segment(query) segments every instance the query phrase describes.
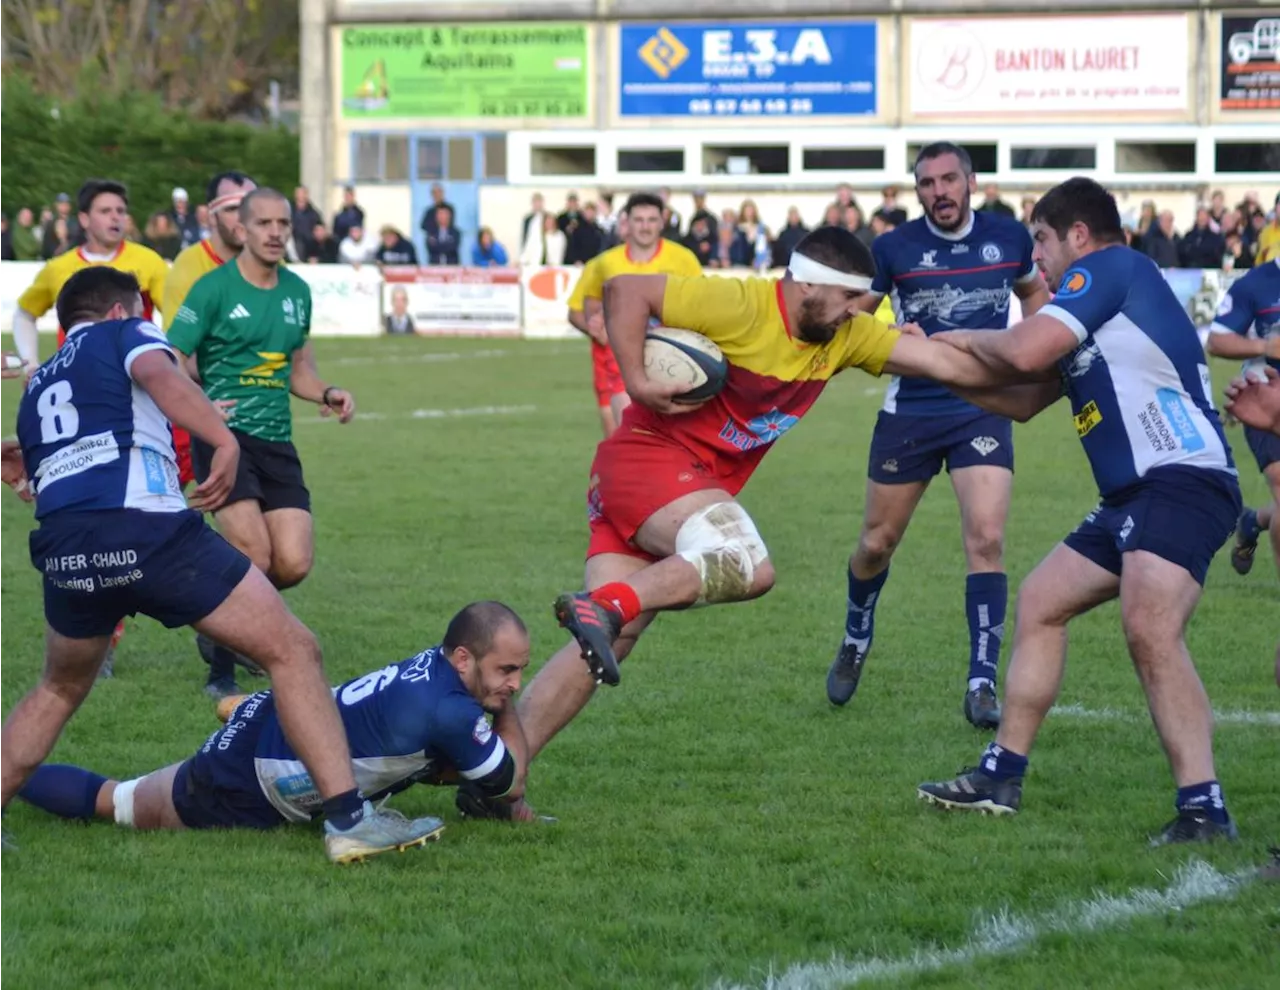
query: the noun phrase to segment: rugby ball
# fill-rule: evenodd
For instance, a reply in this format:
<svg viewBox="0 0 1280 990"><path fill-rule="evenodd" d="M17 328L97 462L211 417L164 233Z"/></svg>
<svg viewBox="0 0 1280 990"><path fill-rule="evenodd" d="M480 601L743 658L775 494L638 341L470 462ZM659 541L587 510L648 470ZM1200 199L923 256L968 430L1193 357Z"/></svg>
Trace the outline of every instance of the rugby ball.
<svg viewBox="0 0 1280 990"><path fill-rule="evenodd" d="M650 381L681 386L682 390L671 399L675 402L700 402L717 395L728 381L729 365L718 346L707 337L689 330L666 327L655 327L647 333L644 348L644 365L646 376Z"/></svg>

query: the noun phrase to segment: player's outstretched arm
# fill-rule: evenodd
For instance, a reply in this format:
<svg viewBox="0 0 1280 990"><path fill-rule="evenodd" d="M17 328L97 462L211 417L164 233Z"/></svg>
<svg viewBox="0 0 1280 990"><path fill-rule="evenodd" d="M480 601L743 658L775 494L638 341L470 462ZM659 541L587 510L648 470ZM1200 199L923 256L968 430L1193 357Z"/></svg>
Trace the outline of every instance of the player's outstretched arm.
<svg viewBox="0 0 1280 990"><path fill-rule="evenodd" d="M507 801L514 803L523 797L529 761L527 741L514 703L508 703L502 711L494 717L494 730L503 741L515 764L514 780L510 789L504 797Z"/></svg>
<svg viewBox="0 0 1280 990"><path fill-rule="evenodd" d="M1263 339L1246 337L1234 332L1211 328L1207 345L1208 352L1217 357L1235 360L1245 360L1262 357L1280 361L1280 336Z"/></svg>
<svg viewBox="0 0 1280 990"><path fill-rule="evenodd" d="M927 378L952 386L975 388L986 388L1007 384L1015 376L988 367L973 356L958 348L931 338L904 332L896 341L883 368L884 372L896 375Z"/></svg>
<svg viewBox="0 0 1280 990"><path fill-rule="evenodd" d="M219 411L200 389L177 365L172 354L161 348L140 354L131 362L130 375L137 384L150 395L160 409L172 423L215 448L208 478L191 493L190 505L201 511L214 511L223 504L230 492L236 476L239 456L239 446Z"/></svg>
<svg viewBox="0 0 1280 990"><path fill-rule="evenodd" d="M1077 348L1081 341L1075 330L1054 316L1037 314L1023 320L1006 330L952 331L936 335L938 339L968 353L995 372L1024 379L1028 376L1049 372L1059 361Z"/></svg>
<svg viewBox="0 0 1280 990"><path fill-rule="evenodd" d="M1243 423L1256 429L1280 435L1280 376L1272 367L1265 367L1266 381L1260 381L1251 377L1241 377L1233 380L1226 390L1225 409Z"/></svg>
<svg viewBox="0 0 1280 990"><path fill-rule="evenodd" d="M952 388L956 395L989 412L1020 422L1026 422L1056 402L1063 394L1061 382L1056 376L1050 381L1008 385L990 388L978 389L959 387Z"/></svg>
<svg viewBox="0 0 1280 990"><path fill-rule="evenodd" d="M290 387L292 394L321 406L323 415L330 410L338 413L339 422L345 424L353 418L355 411L355 398L344 389L326 383L319 375L315 360L312 342L309 341L293 353L290 375Z"/></svg>

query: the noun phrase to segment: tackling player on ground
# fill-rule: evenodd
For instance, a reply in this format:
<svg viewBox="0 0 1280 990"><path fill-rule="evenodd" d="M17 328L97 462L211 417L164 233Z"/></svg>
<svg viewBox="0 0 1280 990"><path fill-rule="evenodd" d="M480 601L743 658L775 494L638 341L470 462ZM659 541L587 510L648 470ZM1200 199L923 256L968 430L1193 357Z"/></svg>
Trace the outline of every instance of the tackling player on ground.
<svg viewBox="0 0 1280 990"><path fill-rule="evenodd" d="M239 205L246 194L256 188L256 183L242 171L227 171L214 176L207 187L207 201L210 225L210 236L183 250L174 261L165 283L165 292L161 307L170 323L184 303L191 289L200 278L238 256L243 244L238 216ZM218 646L203 636L197 635L197 645L202 657L210 666L207 683L215 693L222 693L228 682L234 683L236 663L246 667L251 674L262 675L263 671L247 659ZM175 430L174 441L178 459L180 479L184 485L194 477L191 465L190 437L180 430Z"/></svg>
<svg viewBox="0 0 1280 990"><path fill-rule="evenodd" d="M521 698L520 712L532 758L588 702L598 682L618 683L618 664L658 611L749 600L768 592L774 581L773 566L755 525L736 497L768 449L808 411L833 375L852 366L879 373L928 375L959 384L986 385L997 380L974 360L945 345L902 333L859 311L859 298L870 290L874 265L869 251L847 230L828 226L812 232L797 246L784 279L620 275L606 285L605 306L608 335L633 403L626 409L621 429L600 444L591 471L587 503L591 534L585 574L587 593L562 595L556 602L557 617L575 637L541 669ZM643 362L644 337L652 317L663 325L696 331L717 343L731 366L727 385L717 396L697 407L672 402L676 389L647 380Z"/></svg>
<svg viewBox="0 0 1280 990"><path fill-rule="evenodd" d="M602 301L605 282L621 274L658 274L682 276L700 276L703 272L701 263L689 249L662 237L662 200L655 195L637 192L628 198L621 215L624 241L590 260L584 268L569 302L569 322L591 339L594 384L605 438L616 430L629 399L605 330Z"/></svg>
<svg viewBox="0 0 1280 990"><path fill-rule="evenodd" d="M848 607L844 637L827 677L827 696L833 704L844 705L853 697L873 642L875 613L895 550L932 479L946 466L959 505L967 572L964 601L971 642L963 714L977 728L994 728L999 724L996 679L1007 601L1007 582L1003 562L1003 541L1012 489L1013 423L964 401L941 384L928 379L901 377L891 382L872 435L862 530L848 569ZM871 248L877 267L872 289L859 303L869 313L890 296L899 322L917 324L928 334L960 328L978 329L1007 325L1011 293L1020 298L1024 315L1034 314L1049 298L1043 280L1031 260L1033 245L1025 228L1012 218L972 210L970 201L977 184L968 152L956 145L942 141L922 148L914 164L916 190L926 215L877 238Z"/></svg>
<svg viewBox="0 0 1280 990"><path fill-rule="evenodd" d="M85 244L52 259L45 264L32 284L19 298L13 320L14 343L29 372L40 364L36 321L54 307L62 288L75 273L93 265L103 265L134 275L142 289L143 317L153 319L155 305L161 305L169 266L153 250L125 239L125 226L128 216L128 195L125 185L108 179L92 179L82 185L77 196L80 224L85 236ZM123 623L116 630L100 673L102 677L112 677L115 649L123 632ZM63 346L67 328L58 326L57 346ZM169 310L162 310L167 320L173 318ZM181 477L183 485L192 478L188 474Z"/></svg>
<svg viewBox="0 0 1280 990"><path fill-rule="evenodd" d="M453 617L440 645L342 684L334 692L351 749L358 787L372 802L421 782L440 783L442 776L461 778L467 796L459 795L461 808L470 800L504 804L508 817L527 819L534 817L521 798L527 756L513 701L531 650L527 632L517 614L498 602L476 602ZM322 802L311 777L281 731L273 692L267 690L240 700L222 728L214 732L191 758L123 783L75 766L45 765L34 774L18 796L32 804L60 817L88 820L96 817L141 830L228 827L266 828L309 821L320 812ZM427 837L436 838L445 826L439 819L423 819L435 822ZM341 862L364 858L355 848Z"/></svg>
<svg viewBox="0 0 1280 990"><path fill-rule="evenodd" d="M1002 333L957 331L944 336L995 371L1054 378L975 397L980 405L1024 421L1068 394L1076 428L1100 490L1101 502L1029 575L1019 589L1015 632L1000 728L976 768L949 781L921 784L918 795L939 805L1005 814L1017 812L1031 746L1060 689L1066 656L1067 626L1072 618L1117 597L1127 645L1177 785L1176 816L1152 842L1167 843L1235 836L1214 765L1212 710L1184 641L1185 630L1198 602L1210 562L1235 527L1241 500L1236 471L1210 392L1209 374L1199 337L1189 317L1151 259L1127 247L1115 199L1093 180L1076 177L1047 192L1031 213L1037 260L1055 296L1040 312Z"/></svg>
<svg viewBox="0 0 1280 990"><path fill-rule="evenodd" d="M1260 374L1265 367L1280 371L1280 257L1253 269L1233 283L1221 303L1208 340L1208 352L1219 357L1246 360L1245 375ZM1245 423L1244 432L1246 442L1269 486L1272 501L1256 510L1245 508L1239 520L1231 560L1238 573L1246 574L1251 570L1260 533L1269 531L1275 566L1280 569L1280 476L1280 439L1267 430L1259 430Z"/></svg>
<svg viewBox="0 0 1280 990"><path fill-rule="evenodd" d="M120 618L141 611L171 628L190 625L252 657L271 674L281 726L314 780L326 819L325 842L330 857L339 860L421 843L437 824L408 822L376 813L357 789L341 721L324 677L319 645L253 563L208 527L197 510L215 510L232 490L240 449L218 411L178 367L176 356L158 327L141 318L143 305L136 277L101 265L74 274L58 297L58 317L68 333L65 345L30 377L19 407L17 430L23 463L16 473L6 444L5 481L12 484L31 479L39 525L30 537L31 561L43 577L46 625L44 669L39 684L20 701L4 723L0 751L3 808L53 748L63 728L90 692ZM208 476L191 494L190 508L178 482L171 425L175 421L213 450Z"/></svg>
<svg viewBox="0 0 1280 990"><path fill-rule="evenodd" d="M291 441L290 393L338 413L340 422L347 423L356 412L353 396L319 378L309 337L312 303L309 287L299 276L280 265L290 234L289 200L275 190L260 187L244 196L237 211L244 247L236 258L199 279L172 320L168 339L183 355L194 356L204 393L230 410L229 423L241 449L238 475L227 501L214 515L220 531L282 589L295 586L308 575L315 555L310 500L296 449ZM212 449L195 440L191 448L197 480L205 478L210 468ZM206 689L215 696L238 693L233 675L212 680ZM218 647L217 670L226 670L225 647Z"/></svg>

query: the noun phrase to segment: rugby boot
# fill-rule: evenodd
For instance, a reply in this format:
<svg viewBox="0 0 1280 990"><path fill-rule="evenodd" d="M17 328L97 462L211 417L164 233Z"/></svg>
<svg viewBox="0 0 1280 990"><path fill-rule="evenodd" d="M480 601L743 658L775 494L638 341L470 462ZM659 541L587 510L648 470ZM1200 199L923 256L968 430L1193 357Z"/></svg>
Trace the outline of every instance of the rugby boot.
<svg viewBox="0 0 1280 990"><path fill-rule="evenodd" d="M975 728L993 730L999 728L1001 713L994 687L987 682L966 693L964 701L964 715Z"/></svg>
<svg viewBox="0 0 1280 990"><path fill-rule="evenodd" d="M620 669L611 645L620 633L621 619L616 613L596 603L585 593L564 593L554 601L555 614L560 625L571 633L580 646L583 658L596 682L616 686L620 681Z"/></svg>
<svg viewBox="0 0 1280 990"><path fill-rule="evenodd" d="M989 775L976 766L962 769L957 778L947 781L920 784L917 790L918 798L946 809L975 810L985 814L999 815L1014 814L1019 810L1022 786L1022 778L998 779Z"/></svg>
<svg viewBox="0 0 1280 990"><path fill-rule="evenodd" d="M1210 842L1221 838L1235 842L1238 838L1238 830L1234 820L1229 817L1226 824L1217 823L1200 809L1188 808L1179 811L1178 815L1164 827L1159 835L1150 838L1150 846L1155 847L1171 844L1195 842Z"/></svg>
<svg viewBox="0 0 1280 990"><path fill-rule="evenodd" d="M331 861L340 864L360 862L372 856L423 845L439 838L446 824L439 818L427 817L410 820L400 813L390 809L375 810L370 802L364 801L364 818L349 830L339 830L326 820L324 828L324 839L326 851Z"/></svg>
<svg viewBox="0 0 1280 990"><path fill-rule="evenodd" d="M1247 575L1252 567L1260 533L1255 510L1247 508L1240 515L1236 529L1236 539L1230 555L1231 564L1239 575Z"/></svg>
<svg viewBox="0 0 1280 990"><path fill-rule="evenodd" d="M218 651L225 650L234 659L234 663L244 669L246 673L253 677L263 677L267 674L266 670L250 658L222 646L203 634L198 633L196 639L197 648L203 660L211 667L215 667L218 662Z"/></svg>
<svg viewBox="0 0 1280 990"><path fill-rule="evenodd" d="M828 698L832 705L842 706L847 703L856 692L864 665L869 654L870 640L862 640L854 639L846 635L841 647L829 669L826 684Z"/></svg>

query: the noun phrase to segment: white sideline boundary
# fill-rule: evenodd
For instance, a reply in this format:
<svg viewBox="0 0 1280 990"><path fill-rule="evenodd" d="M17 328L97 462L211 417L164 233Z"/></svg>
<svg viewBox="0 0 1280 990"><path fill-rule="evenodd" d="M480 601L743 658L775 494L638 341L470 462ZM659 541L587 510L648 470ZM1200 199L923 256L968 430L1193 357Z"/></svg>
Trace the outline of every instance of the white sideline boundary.
<svg viewBox="0 0 1280 990"><path fill-rule="evenodd" d="M1229 898L1255 875L1253 869L1232 875L1223 874L1203 861L1193 860L1177 868L1171 884L1164 889L1136 888L1118 896L1098 892L1086 900L1068 901L1039 915L1020 915L1005 910L979 918L969 939L958 948L918 949L910 955L894 959L875 958L847 960L837 956L824 963L797 964L776 975L771 972L761 981L748 984L716 982L711 990L838 990L870 979L895 979L973 963L983 958L1003 954L1025 947L1048 934L1083 934L1110 929L1132 919L1167 914L1201 902Z"/></svg>
<svg viewBox="0 0 1280 990"><path fill-rule="evenodd" d="M1109 708L1091 709L1079 704L1069 704L1055 707L1050 711L1050 716L1062 716L1101 721L1150 722L1148 713L1128 712ZM1247 725L1280 726L1280 712L1254 712L1238 710L1214 711L1215 722L1219 725Z"/></svg>
<svg viewBox="0 0 1280 990"><path fill-rule="evenodd" d="M397 413L361 412L358 408L355 417L348 426L364 421L406 420L435 420L467 417L488 416L523 415L537 412L537 405L514 405L512 406L482 406L444 409L424 408ZM295 418L294 425L338 423L336 416L325 417L318 416L309 418Z"/></svg>
<svg viewBox="0 0 1280 990"><path fill-rule="evenodd" d="M553 345L548 347L517 350L494 348L460 352L429 352L421 353L401 352L373 355L351 355L327 359L323 362L326 367L332 365L345 366L426 363L443 363L470 360L487 360L511 357L527 358L550 357L587 352L584 346Z"/></svg>

